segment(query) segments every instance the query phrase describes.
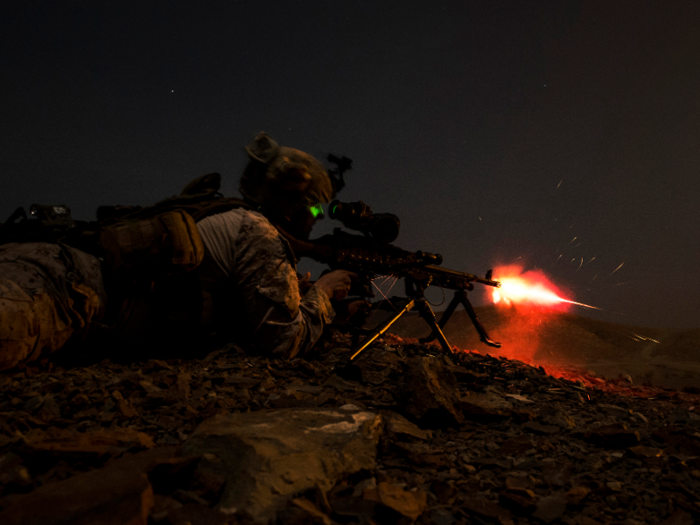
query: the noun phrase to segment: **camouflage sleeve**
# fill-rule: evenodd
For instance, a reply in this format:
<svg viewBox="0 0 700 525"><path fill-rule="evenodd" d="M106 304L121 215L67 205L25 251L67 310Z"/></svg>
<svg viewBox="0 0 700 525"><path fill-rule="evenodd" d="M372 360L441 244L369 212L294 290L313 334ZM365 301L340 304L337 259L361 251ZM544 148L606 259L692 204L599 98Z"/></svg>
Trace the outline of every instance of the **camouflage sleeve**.
<svg viewBox="0 0 700 525"><path fill-rule="evenodd" d="M313 287L301 299L295 264L288 244L261 214L237 210L208 218L198 224L207 253L201 268L203 280L218 299L214 308L226 312L232 318L222 321L236 325L242 344L259 353L289 358L308 352L320 337L324 326L332 321L335 314L328 298L323 292Z"/></svg>
<svg viewBox="0 0 700 525"><path fill-rule="evenodd" d="M289 359L307 353L319 339L325 325L331 322L335 314L325 293L315 287L311 288L304 297L300 299L296 270L293 264L285 257L271 274L262 279L256 287L247 292L249 311L248 320L254 328L250 338L251 346L265 353Z"/></svg>

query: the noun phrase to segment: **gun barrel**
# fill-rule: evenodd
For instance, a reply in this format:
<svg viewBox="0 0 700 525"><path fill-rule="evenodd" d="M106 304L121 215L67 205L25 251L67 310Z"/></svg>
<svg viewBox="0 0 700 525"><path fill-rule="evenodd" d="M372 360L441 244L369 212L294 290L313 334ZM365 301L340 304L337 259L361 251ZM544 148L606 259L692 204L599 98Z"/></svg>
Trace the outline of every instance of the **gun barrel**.
<svg viewBox="0 0 700 525"><path fill-rule="evenodd" d="M426 285L432 284L455 290L471 290L474 283L500 288L501 282L489 278L489 274L483 277L442 267L442 255L421 251L413 252L402 249L390 244L380 243L370 238L349 234L338 229L334 233L313 241L301 241L293 237L278 226L278 230L289 242L297 257L305 256L329 265L334 269L344 269L364 274L391 275L413 279Z"/></svg>
<svg viewBox="0 0 700 525"><path fill-rule="evenodd" d="M441 276L447 278L448 280L474 282L495 287L501 287L500 281L498 281L481 277L471 274L433 265L427 265L423 268L430 272L439 281Z"/></svg>

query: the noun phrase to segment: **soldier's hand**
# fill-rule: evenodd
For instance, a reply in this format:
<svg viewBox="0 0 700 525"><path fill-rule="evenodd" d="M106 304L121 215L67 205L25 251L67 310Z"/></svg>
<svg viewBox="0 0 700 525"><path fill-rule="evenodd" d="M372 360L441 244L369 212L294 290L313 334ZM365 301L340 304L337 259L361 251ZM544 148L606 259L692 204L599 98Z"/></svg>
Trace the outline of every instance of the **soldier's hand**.
<svg viewBox="0 0 700 525"><path fill-rule="evenodd" d="M332 300L338 301L344 299L347 295L350 289L353 280L357 278L357 274L344 270L335 270L321 276L315 283L314 286L319 288Z"/></svg>

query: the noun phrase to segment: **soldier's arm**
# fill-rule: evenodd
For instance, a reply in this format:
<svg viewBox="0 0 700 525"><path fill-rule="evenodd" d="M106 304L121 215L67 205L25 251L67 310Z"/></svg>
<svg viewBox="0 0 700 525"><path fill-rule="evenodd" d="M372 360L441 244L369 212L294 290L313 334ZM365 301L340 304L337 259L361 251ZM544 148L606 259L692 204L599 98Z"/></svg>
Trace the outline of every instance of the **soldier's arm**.
<svg viewBox="0 0 700 525"><path fill-rule="evenodd" d="M296 269L287 244L272 225L259 214L250 212L231 212L208 218L198 224L207 253L201 268L203 278L208 277L208 287L217 297L214 308L232 315L230 320L217 315L219 321L234 327L237 341L263 354L290 357L307 352L320 337L324 326L332 320L334 313L323 287L311 287L302 299L300 294Z"/></svg>
<svg viewBox="0 0 700 525"><path fill-rule="evenodd" d="M295 267L285 258L269 259L270 266L274 266L274 271L263 276L255 287L251 287L246 294L248 310L246 316L252 330L248 339L249 345L260 352L286 358L290 358L307 353L319 339L325 325L331 322L335 314L332 308L329 297L321 287L312 286L302 299L299 294Z"/></svg>

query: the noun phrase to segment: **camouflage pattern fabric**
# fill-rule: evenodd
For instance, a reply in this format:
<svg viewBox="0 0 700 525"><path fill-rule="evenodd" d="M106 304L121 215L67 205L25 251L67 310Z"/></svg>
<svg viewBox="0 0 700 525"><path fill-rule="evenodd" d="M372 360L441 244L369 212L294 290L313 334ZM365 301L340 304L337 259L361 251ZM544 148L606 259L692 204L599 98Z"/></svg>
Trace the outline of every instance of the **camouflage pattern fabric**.
<svg viewBox="0 0 700 525"><path fill-rule="evenodd" d="M11 368L54 352L70 343L83 340L99 327L105 311L106 301L99 261L94 257L83 252L63 245L48 243L11 243L0 246L0 370Z"/></svg>
<svg viewBox="0 0 700 525"><path fill-rule="evenodd" d="M259 213L239 208L209 217L197 223L205 248L204 260L198 269L204 300L203 326L255 352L289 358L308 352L320 337L324 327L335 315L326 294L313 286L302 299L299 293L295 262L288 243L264 216ZM103 325L107 301L99 260L72 247L49 243L12 243L0 246L0 371L30 362L94 335L101 335L118 342L137 341L153 331L154 305L149 286L142 286L124 292L134 305L127 308L127 319L108 328ZM121 311L118 298L111 297L116 309Z"/></svg>
<svg viewBox="0 0 700 525"><path fill-rule="evenodd" d="M199 270L205 301L204 323L213 325L213 329L231 332L232 338L251 350L265 354L288 358L307 353L320 337L324 326L332 321L335 314L328 298L321 290L312 287L304 297L300 297L295 262L288 243L265 217L257 212L241 209L235 209L201 220L198 226L205 248L205 256Z"/></svg>

